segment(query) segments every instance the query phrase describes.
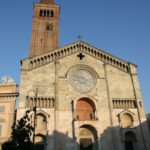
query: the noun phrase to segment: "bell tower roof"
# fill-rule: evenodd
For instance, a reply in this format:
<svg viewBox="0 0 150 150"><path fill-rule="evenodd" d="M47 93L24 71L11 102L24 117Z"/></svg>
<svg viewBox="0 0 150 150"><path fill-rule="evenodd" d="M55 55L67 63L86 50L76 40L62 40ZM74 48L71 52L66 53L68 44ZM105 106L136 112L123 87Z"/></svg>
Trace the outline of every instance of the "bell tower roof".
<svg viewBox="0 0 150 150"><path fill-rule="evenodd" d="M54 4L54 0L40 0L40 4L44 4L53 5Z"/></svg>

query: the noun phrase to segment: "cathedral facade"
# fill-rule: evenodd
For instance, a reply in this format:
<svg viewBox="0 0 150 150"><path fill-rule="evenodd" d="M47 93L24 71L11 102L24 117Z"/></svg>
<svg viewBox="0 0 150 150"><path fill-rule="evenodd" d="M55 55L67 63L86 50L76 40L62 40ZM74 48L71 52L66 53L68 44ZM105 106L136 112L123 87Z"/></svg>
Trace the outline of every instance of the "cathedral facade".
<svg viewBox="0 0 150 150"><path fill-rule="evenodd" d="M34 11L31 38L30 53L28 58L22 60L21 77L19 93L19 101L17 113L17 119L23 116L26 110L31 109L36 106L37 110L36 115L35 141L37 150L148 150L150 147L150 136L148 130L140 88L138 79L137 68L135 64L127 62L102 50L80 40L62 47L59 47L59 20L60 6L56 4L53 0L41 0L40 2L34 4ZM34 111L31 115L32 119L34 116Z"/></svg>

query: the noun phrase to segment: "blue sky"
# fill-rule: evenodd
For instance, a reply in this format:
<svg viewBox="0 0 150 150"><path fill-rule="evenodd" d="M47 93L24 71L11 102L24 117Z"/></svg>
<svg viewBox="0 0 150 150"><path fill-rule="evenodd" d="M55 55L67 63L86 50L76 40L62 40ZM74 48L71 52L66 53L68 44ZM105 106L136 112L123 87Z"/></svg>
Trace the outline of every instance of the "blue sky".
<svg viewBox="0 0 150 150"><path fill-rule="evenodd" d="M141 88L144 101L145 107L146 112L150 112L150 65L150 0L82 0L56 0L56 4L57 3L61 4L60 27L60 46L66 45L73 42L77 41L77 36L82 34L82 40L89 43L94 46L119 57L127 61L130 61L138 65L138 71ZM33 10L33 2L38 2L38 0L15 0L13 1L2 1L0 5L0 20L1 18L0 30L0 78L5 75L13 77L18 84L20 79L20 68L21 70L20 60L27 57L29 52L31 30Z"/></svg>

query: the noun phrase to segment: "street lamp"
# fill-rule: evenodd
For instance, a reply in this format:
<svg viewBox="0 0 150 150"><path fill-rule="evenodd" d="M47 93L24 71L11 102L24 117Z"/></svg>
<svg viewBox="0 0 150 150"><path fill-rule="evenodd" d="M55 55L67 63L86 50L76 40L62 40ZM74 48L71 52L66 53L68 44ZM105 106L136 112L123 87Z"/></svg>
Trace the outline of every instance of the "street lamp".
<svg viewBox="0 0 150 150"><path fill-rule="evenodd" d="M33 144L34 144L34 147L35 147L35 127L36 127L36 110L37 109L36 106L33 107L33 111L34 111L34 131L33 131ZM35 149L35 148L34 149Z"/></svg>
<svg viewBox="0 0 150 150"><path fill-rule="evenodd" d="M35 94L34 105L33 109L34 113L34 127L33 138L34 150L35 150L35 131L36 123L36 119L37 105L37 98L38 92L38 88L36 88Z"/></svg>

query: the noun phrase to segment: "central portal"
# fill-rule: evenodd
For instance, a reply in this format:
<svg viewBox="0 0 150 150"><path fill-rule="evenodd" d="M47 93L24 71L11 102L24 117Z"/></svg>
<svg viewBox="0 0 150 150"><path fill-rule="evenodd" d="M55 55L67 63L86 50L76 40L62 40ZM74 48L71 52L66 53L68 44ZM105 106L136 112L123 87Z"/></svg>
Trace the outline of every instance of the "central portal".
<svg viewBox="0 0 150 150"><path fill-rule="evenodd" d="M98 150L97 144L96 140L97 142L97 132L93 126L89 125L84 125L80 127L79 132L79 146L80 150Z"/></svg>
<svg viewBox="0 0 150 150"><path fill-rule="evenodd" d="M93 150L92 145L92 139L90 138L81 138L80 141L80 150Z"/></svg>

